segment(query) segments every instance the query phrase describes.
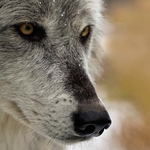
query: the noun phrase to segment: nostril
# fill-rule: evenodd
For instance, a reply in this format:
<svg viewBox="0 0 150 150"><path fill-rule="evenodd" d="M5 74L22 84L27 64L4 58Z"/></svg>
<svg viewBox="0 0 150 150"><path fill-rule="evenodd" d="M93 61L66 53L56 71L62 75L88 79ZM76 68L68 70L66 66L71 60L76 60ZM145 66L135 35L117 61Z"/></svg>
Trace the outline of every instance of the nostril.
<svg viewBox="0 0 150 150"><path fill-rule="evenodd" d="M93 125L90 125L86 126L86 127L84 131L84 132L89 134L94 132L95 130L95 126Z"/></svg>
<svg viewBox="0 0 150 150"><path fill-rule="evenodd" d="M110 124L107 125L99 131L97 135L94 136L100 136L104 131L104 130L109 128L110 126Z"/></svg>
<svg viewBox="0 0 150 150"><path fill-rule="evenodd" d="M106 128L107 130L111 124L111 121L109 116L107 112L108 111L103 111L102 114L98 112L92 111L88 111L90 112L76 114L74 117L75 125L74 123L75 129L75 131L78 135L88 137L94 136L98 136L102 134Z"/></svg>
<svg viewBox="0 0 150 150"><path fill-rule="evenodd" d="M109 124L104 127L104 129L108 129L110 127L111 123L111 121Z"/></svg>
<svg viewBox="0 0 150 150"><path fill-rule="evenodd" d="M77 133L81 135L88 135L94 132L96 128L94 125L84 125L86 126L78 127L76 129Z"/></svg>

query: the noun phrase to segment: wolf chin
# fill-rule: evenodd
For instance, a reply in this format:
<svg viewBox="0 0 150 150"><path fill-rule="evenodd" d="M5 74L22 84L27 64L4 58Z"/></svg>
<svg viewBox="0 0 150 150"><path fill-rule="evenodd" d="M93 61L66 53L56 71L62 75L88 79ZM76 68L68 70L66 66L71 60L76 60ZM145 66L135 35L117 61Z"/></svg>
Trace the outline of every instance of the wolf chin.
<svg viewBox="0 0 150 150"><path fill-rule="evenodd" d="M41 150L45 149L54 150L65 149L65 145L88 140L94 137L102 134L104 130L110 126L111 122L110 118L103 104L96 94L93 84L96 76L102 72L101 65L103 54L101 47L101 42L104 26L102 14L103 9L101 0L17 0L0 0L0 150Z"/></svg>

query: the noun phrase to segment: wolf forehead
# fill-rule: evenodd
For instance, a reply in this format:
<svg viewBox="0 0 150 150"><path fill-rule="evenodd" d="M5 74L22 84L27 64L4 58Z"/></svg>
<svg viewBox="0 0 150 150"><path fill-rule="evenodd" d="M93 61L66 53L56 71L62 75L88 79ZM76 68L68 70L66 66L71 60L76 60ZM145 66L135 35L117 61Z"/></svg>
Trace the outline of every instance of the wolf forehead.
<svg viewBox="0 0 150 150"><path fill-rule="evenodd" d="M4 25L9 27L10 26L16 24L20 22L36 22L43 23L45 20L52 25L54 21L55 22L57 22L57 25L63 25L61 24L68 26L73 24L76 22L77 25L81 24L84 26L78 28L82 28L87 25L96 23L97 19L102 18L98 15L100 15L100 11L102 11L101 4L101 0L49 0L1 0L0 3L0 20L4 20L0 23L1 28Z"/></svg>

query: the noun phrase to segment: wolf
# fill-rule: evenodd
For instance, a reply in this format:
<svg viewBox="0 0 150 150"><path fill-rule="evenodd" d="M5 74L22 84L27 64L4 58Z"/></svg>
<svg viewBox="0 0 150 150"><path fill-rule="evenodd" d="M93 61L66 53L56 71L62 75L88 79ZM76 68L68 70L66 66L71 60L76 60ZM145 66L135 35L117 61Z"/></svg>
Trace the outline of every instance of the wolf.
<svg viewBox="0 0 150 150"><path fill-rule="evenodd" d="M110 128L111 120L107 111L104 106L103 102L98 97L94 88L96 76L100 74L102 70L101 64L103 57L103 52L101 48L101 42L104 26L104 20L102 14L103 8L101 0L13 0L0 0L0 150L41 150L45 149L52 150L65 150L66 145L89 140L94 137L101 135L105 129Z"/></svg>

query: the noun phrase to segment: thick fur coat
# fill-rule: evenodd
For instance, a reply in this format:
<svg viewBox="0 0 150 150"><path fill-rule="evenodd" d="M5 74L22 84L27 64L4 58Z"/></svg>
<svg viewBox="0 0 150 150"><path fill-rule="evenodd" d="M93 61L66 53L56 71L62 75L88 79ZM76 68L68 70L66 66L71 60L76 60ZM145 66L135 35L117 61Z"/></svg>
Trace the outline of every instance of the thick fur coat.
<svg viewBox="0 0 150 150"><path fill-rule="evenodd" d="M66 143L73 143L82 141L84 139L76 134L74 130L73 118L73 113L78 112L82 107L82 110L93 109L99 111L105 109L102 103L98 98L93 86L95 77L100 74L102 70L101 67L102 57L101 42L104 26L102 14L103 9L101 0L27 0L0 0L0 150L43 150L47 148L50 150L56 150L63 149ZM32 36L23 35L18 30L20 26L25 23L31 24L40 32L35 32ZM87 38L88 39L82 39L81 35L86 27L91 30Z"/></svg>

